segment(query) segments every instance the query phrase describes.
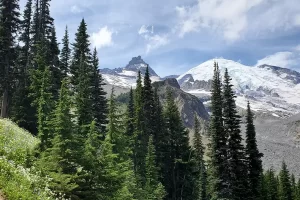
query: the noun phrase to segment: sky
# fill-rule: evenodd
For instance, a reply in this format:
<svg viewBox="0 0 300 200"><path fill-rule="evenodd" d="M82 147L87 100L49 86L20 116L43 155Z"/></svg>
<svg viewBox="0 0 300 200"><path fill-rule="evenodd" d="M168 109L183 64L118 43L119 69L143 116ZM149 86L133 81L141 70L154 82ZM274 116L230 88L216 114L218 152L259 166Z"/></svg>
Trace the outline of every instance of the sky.
<svg viewBox="0 0 300 200"><path fill-rule="evenodd" d="M139 55L161 76L176 74L181 74L209 59L222 58L233 60L249 66L268 64L292 69L300 71L300 0L295 0L125 0L51 0L51 14L55 21L59 41L61 41L66 26L68 26L71 41L75 40L74 35L83 17L87 24L92 48L96 47L99 54L100 68L111 68L124 67L132 58ZM21 8L23 8L27 0L20 0Z"/></svg>

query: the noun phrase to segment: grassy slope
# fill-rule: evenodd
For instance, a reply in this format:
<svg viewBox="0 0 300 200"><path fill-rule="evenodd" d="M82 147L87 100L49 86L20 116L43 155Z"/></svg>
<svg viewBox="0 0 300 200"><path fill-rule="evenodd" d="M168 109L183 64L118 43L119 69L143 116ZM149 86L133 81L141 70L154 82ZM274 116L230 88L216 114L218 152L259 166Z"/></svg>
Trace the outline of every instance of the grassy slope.
<svg viewBox="0 0 300 200"><path fill-rule="evenodd" d="M0 189L5 195L8 200L22 199L23 200L41 200L54 199L51 192L47 187L47 180L41 177L37 171L33 168L25 168L26 164L27 153L33 150L35 146L39 141L35 138L28 132L20 128L15 124L12 121L0 119Z"/></svg>

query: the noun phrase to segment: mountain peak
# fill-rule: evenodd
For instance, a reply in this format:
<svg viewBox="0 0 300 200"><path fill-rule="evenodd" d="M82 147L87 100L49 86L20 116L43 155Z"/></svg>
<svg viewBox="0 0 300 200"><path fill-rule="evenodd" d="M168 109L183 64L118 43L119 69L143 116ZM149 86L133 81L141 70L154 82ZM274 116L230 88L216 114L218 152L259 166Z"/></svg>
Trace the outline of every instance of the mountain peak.
<svg viewBox="0 0 300 200"><path fill-rule="evenodd" d="M133 57L126 67L125 66L124 70L136 72L140 71L143 74L145 74L147 65L149 68L149 72L151 76L158 76L152 68L143 60L141 56L136 56L138 57Z"/></svg>

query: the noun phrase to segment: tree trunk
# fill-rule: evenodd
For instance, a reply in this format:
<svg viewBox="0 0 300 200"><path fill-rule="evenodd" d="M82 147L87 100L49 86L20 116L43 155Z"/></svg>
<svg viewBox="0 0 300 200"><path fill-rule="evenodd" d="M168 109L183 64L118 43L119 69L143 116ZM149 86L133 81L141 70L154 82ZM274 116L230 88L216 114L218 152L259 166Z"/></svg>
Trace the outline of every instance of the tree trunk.
<svg viewBox="0 0 300 200"><path fill-rule="evenodd" d="M9 105L8 91L6 88L3 94L2 104L1 111L1 118L7 118L8 116L8 103Z"/></svg>

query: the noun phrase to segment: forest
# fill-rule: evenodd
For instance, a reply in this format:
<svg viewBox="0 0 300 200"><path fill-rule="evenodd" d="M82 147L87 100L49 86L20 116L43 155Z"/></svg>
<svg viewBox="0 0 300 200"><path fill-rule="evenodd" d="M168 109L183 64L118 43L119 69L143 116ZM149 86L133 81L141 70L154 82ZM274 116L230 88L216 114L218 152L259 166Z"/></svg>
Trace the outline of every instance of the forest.
<svg viewBox="0 0 300 200"><path fill-rule="evenodd" d="M189 132L183 124L171 90L167 92L167 102L162 102L153 86L147 69L145 74L138 73L136 87L131 90L125 112L116 99L113 89L108 100L103 88L104 84L99 67L99 60L97 50L91 48L87 26L84 18L79 24L74 41L70 41L67 26L60 47L55 31L54 20L50 14L50 0L28 0L24 12L20 14L19 0L0 0L0 66L1 118L9 118L20 127L27 130L39 139L34 149L26 154L26 167L38 170L43 178L50 178L48 187L53 193L51 198L56 199L123 200L264 200L300 200L300 183L295 176L290 174L284 160L282 164L282 169L278 175L273 169L263 170L262 160L263 156L257 146L255 127L253 122L254 116L249 103L246 116L246 138L242 139L241 120L235 102L235 96L230 77L227 71L221 76L217 62L212 67L214 74L212 86L211 113L208 135L210 139L208 147L204 145L202 140L203 130L196 115L194 121L193 138L189 138Z"/></svg>

